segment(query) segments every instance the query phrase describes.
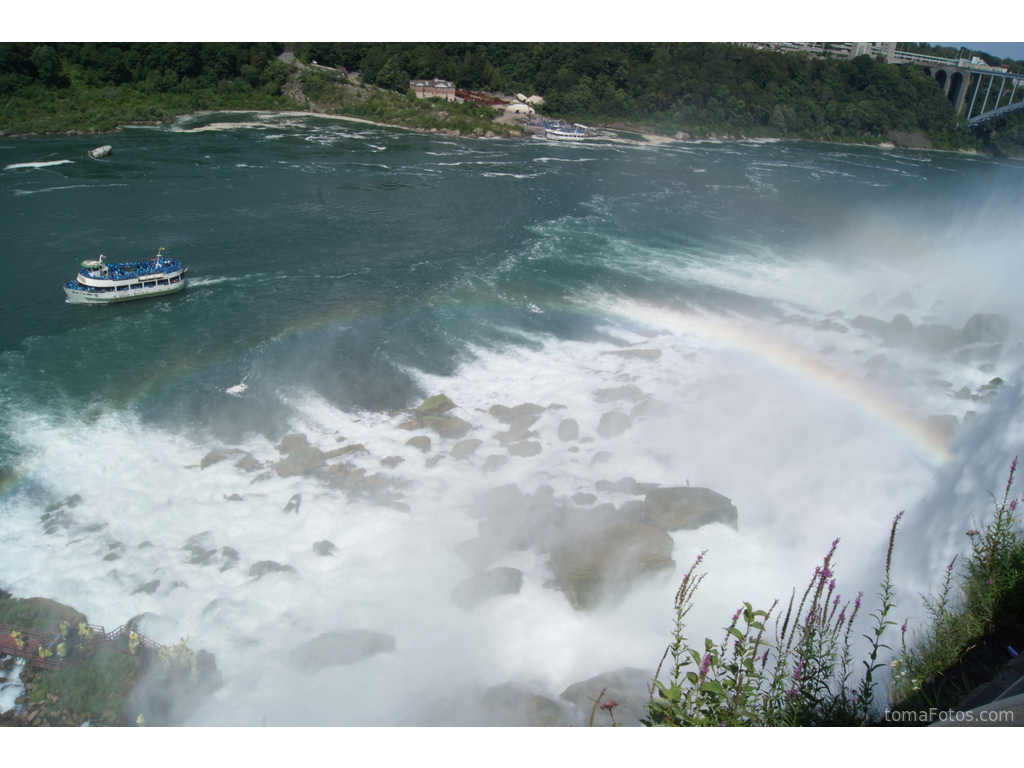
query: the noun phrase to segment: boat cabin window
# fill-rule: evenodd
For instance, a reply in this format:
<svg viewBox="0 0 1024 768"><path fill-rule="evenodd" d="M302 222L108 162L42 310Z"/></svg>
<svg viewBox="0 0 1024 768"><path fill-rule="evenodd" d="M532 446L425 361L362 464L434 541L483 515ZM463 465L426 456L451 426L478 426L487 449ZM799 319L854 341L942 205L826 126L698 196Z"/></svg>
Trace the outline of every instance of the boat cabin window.
<svg viewBox="0 0 1024 768"><path fill-rule="evenodd" d="M129 289L129 285L123 285L121 286L117 286L116 290L119 291L125 291Z"/></svg>

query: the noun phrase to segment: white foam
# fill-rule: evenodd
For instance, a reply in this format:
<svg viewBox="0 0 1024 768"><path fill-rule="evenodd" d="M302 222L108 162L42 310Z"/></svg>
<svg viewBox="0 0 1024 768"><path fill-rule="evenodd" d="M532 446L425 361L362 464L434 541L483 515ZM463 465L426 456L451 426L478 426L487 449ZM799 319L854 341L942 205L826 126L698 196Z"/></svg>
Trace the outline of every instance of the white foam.
<svg viewBox="0 0 1024 768"><path fill-rule="evenodd" d="M3 170L10 170L30 168L36 169L41 168L55 166L72 163L73 161L65 159L63 160L17 163L6 165Z"/></svg>

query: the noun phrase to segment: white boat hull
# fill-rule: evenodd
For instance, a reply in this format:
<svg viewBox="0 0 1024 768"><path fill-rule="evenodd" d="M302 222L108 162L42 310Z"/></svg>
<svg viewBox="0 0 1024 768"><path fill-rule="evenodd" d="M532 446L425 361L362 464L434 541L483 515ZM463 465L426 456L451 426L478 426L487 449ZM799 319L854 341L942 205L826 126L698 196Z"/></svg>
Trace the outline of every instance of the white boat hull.
<svg viewBox="0 0 1024 768"><path fill-rule="evenodd" d="M183 278L178 282L169 286L161 285L150 287L140 287L134 288L130 287L126 290L120 291L95 292L64 287L65 292L69 303L89 304L108 304L176 293L185 288L187 280Z"/></svg>

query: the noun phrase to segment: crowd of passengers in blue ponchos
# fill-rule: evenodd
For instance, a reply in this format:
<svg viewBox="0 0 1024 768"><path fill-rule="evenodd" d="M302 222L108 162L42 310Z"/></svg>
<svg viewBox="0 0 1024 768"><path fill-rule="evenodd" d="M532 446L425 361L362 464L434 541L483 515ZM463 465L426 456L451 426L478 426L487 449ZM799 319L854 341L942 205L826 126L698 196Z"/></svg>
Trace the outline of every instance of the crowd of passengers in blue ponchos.
<svg viewBox="0 0 1024 768"><path fill-rule="evenodd" d="M79 274L89 278L115 281L142 278L159 274L169 274L181 269L180 261L172 259L156 259L143 262L129 262L106 265L108 270L106 275L101 276L86 268L81 269ZM76 281L65 283L65 287L81 290L95 291L112 290L84 285Z"/></svg>

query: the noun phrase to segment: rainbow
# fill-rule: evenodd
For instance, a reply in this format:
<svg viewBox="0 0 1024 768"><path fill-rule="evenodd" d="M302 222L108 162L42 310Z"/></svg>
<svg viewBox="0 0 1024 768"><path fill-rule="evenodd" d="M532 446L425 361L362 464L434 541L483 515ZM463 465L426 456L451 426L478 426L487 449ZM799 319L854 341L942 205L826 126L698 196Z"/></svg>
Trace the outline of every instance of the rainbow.
<svg viewBox="0 0 1024 768"><path fill-rule="evenodd" d="M854 407L899 436L932 464L941 465L951 457L945 438L934 426L882 392L859 380L837 371L819 360L809 357L806 352L787 345L737 321L714 316L647 306L638 307L634 304L622 304L612 308L611 313L631 323L640 323L652 328L666 328L680 335L692 336L742 353L798 378Z"/></svg>

